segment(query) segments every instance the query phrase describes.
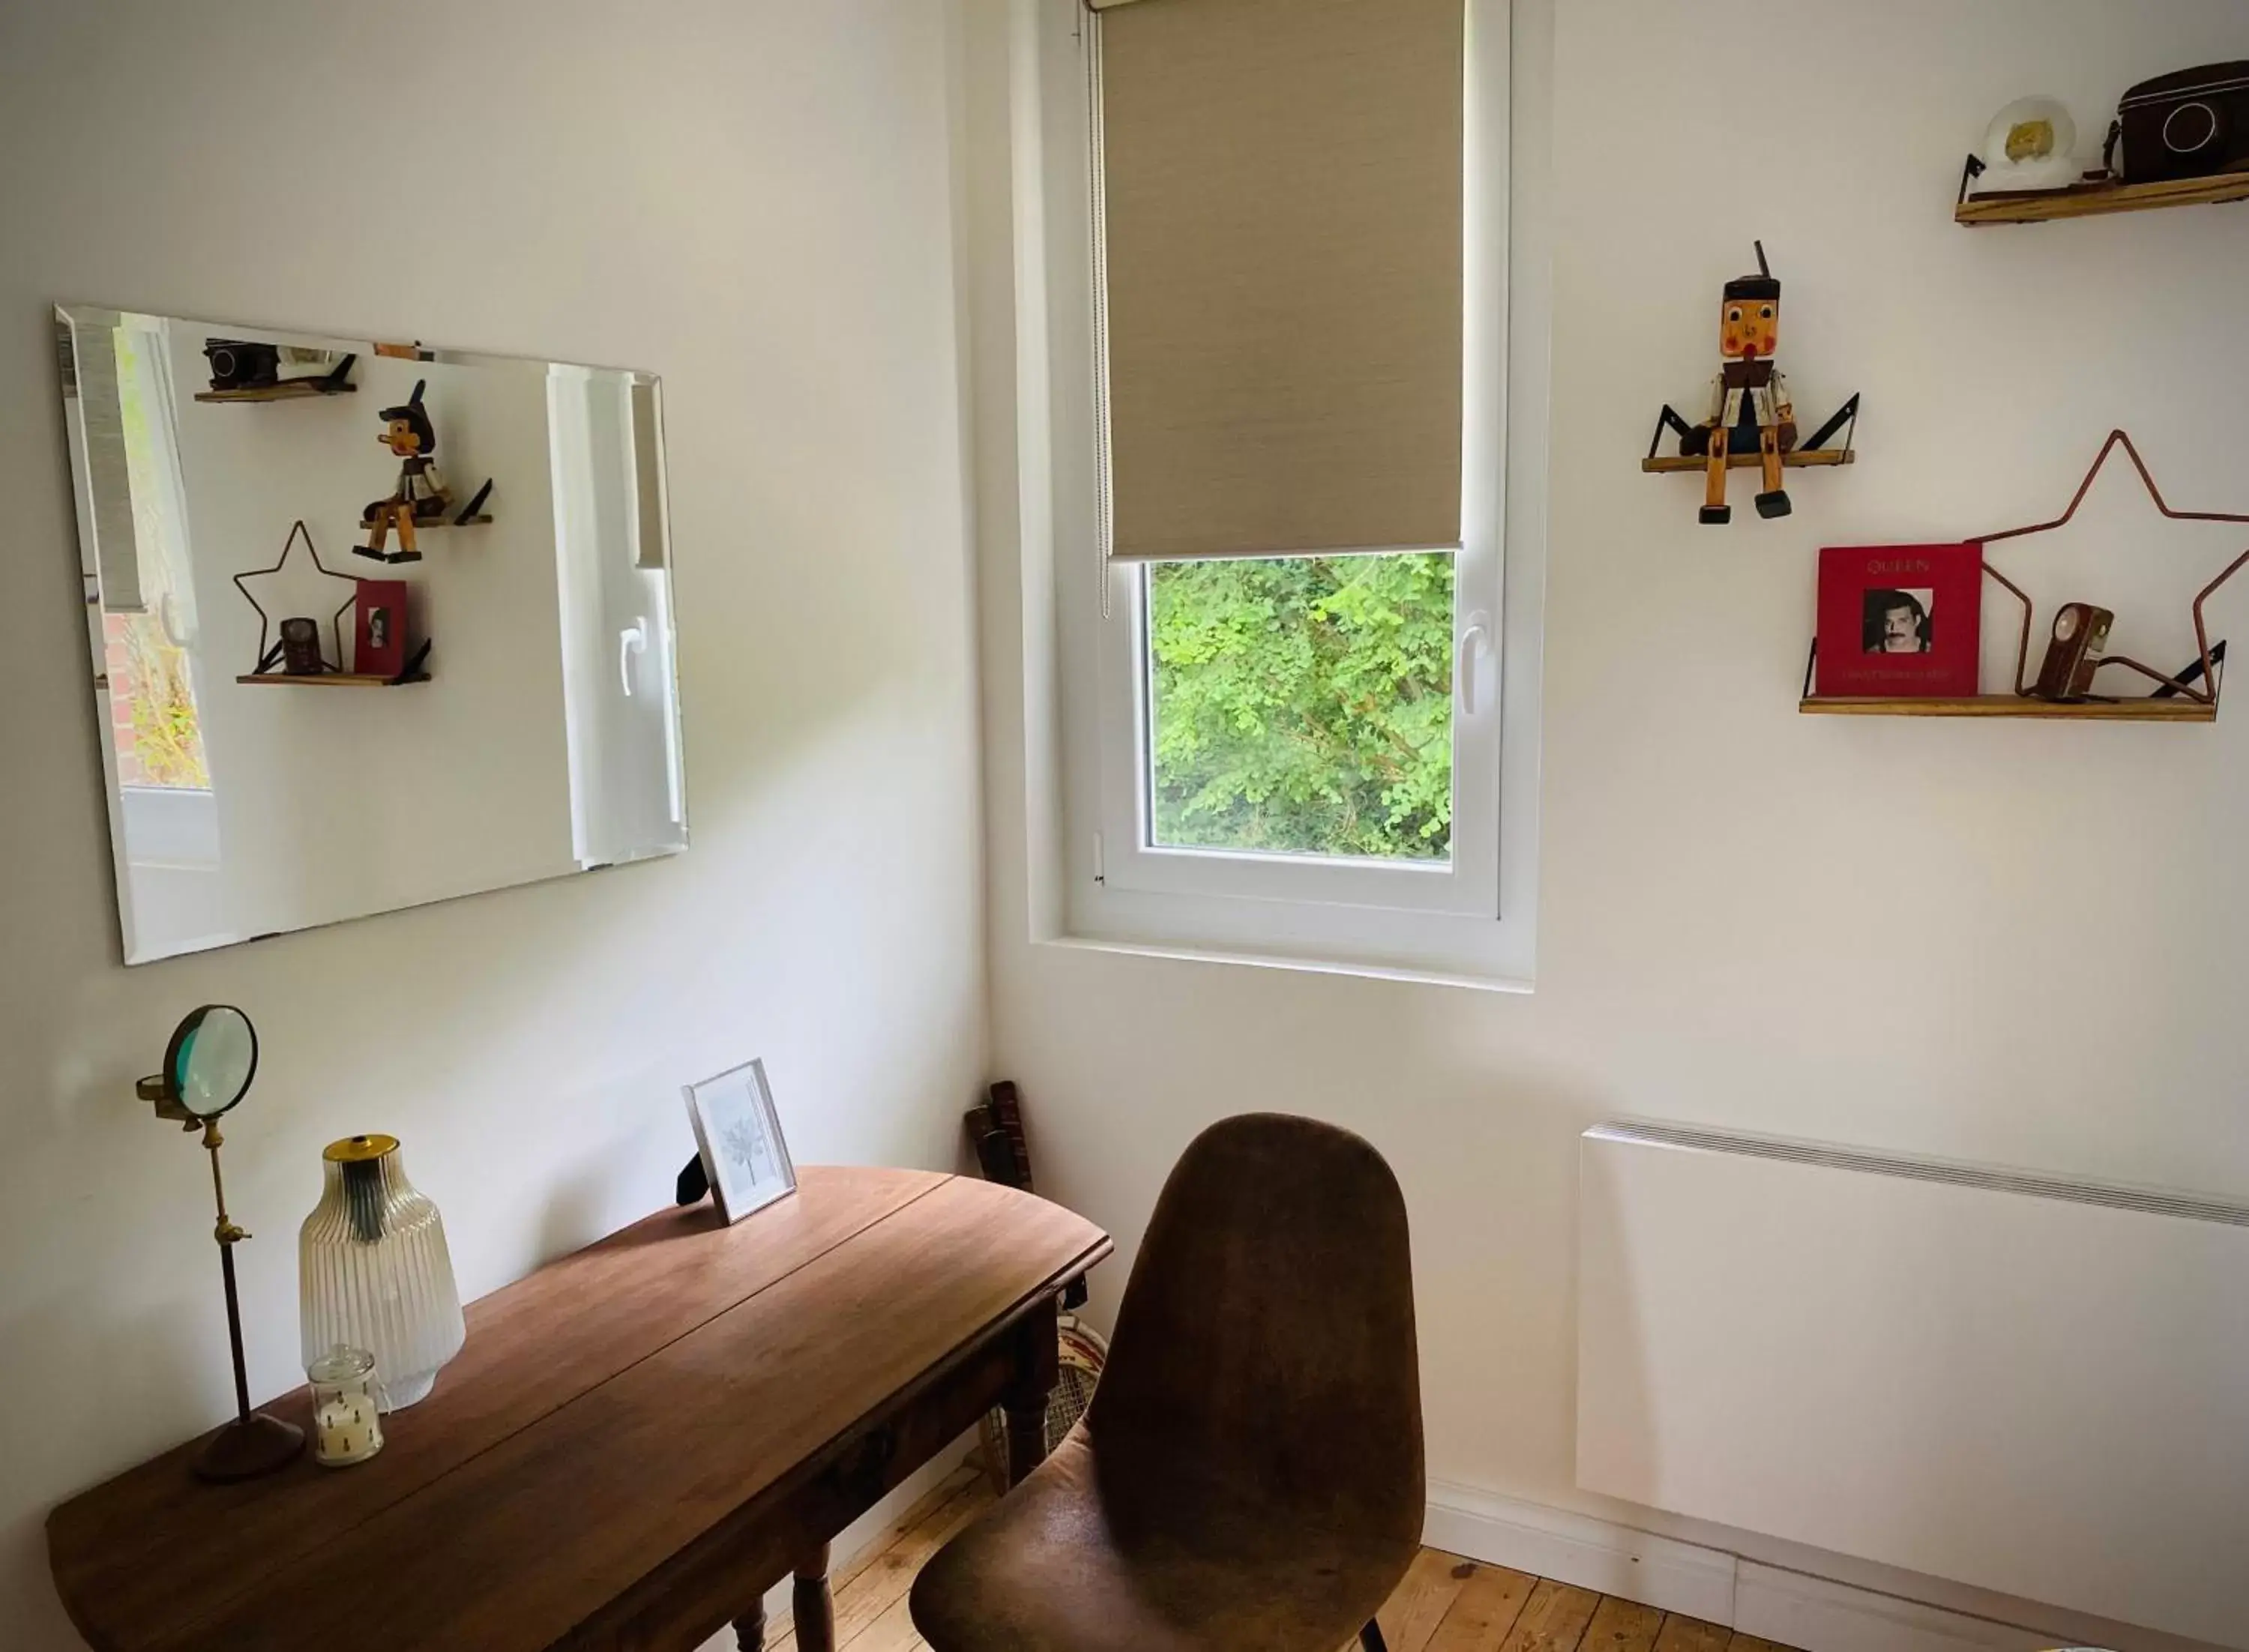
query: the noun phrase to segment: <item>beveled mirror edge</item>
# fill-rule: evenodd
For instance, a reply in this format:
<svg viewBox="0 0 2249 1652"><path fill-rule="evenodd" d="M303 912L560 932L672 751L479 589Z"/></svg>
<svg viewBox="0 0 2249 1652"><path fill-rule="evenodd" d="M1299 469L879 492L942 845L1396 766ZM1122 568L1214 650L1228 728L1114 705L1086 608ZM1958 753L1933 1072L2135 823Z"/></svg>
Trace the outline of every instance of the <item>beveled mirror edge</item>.
<svg viewBox="0 0 2249 1652"><path fill-rule="evenodd" d="M93 739L101 765L105 812L108 826L113 902L122 964L130 966L181 954L136 952L132 914L132 893L121 775L114 743L106 736L113 712L103 631L103 607L90 490L91 463L83 415L76 328L115 324L119 312L97 306L70 307L58 302L53 310L65 428L65 459L70 478L95 718Z"/></svg>

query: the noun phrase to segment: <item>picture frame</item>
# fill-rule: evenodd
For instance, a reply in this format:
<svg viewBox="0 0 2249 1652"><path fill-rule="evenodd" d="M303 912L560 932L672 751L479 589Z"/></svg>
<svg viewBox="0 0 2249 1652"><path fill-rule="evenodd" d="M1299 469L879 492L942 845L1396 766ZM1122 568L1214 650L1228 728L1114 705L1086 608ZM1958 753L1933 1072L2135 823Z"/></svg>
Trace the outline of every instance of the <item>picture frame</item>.
<svg viewBox="0 0 2249 1652"><path fill-rule="evenodd" d="M1977 543L1824 547L1819 554L1818 582L1817 697L1964 698L1977 695L1981 645L1982 549Z"/></svg>
<svg viewBox="0 0 2249 1652"><path fill-rule="evenodd" d="M352 669L354 673L390 678L402 675L406 668L409 589L407 582L361 579L355 600L354 644Z"/></svg>
<svg viewBox="0 0 2249 1652"><path fill-rule="evenodd" d="M796 1179L761 1059L754 1059L682 1089L714 1204L728 1226L796 1191Z"/></svg>

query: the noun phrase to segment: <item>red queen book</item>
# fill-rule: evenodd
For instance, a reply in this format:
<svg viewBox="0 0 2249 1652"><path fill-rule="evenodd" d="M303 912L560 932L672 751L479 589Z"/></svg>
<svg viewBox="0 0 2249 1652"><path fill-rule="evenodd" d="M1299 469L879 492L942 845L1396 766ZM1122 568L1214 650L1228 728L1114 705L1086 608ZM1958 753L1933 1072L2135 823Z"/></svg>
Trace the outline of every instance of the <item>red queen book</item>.
<svg viewBox="0 0 2249 1652"><path fill-rule="evenodd" d="M406 661L409 586L406 581L360 579L355 603L354 672L391 678L402 674Z"/></svg>
<svg viewBox="0 0 2249 1652"><path fill-rule="evenodd" d="M1977 544L1824 548L1820 552L1818 585L1817 696L1820 697L1968 697L1977 695L1980 639L1982 550Z"/></svg>

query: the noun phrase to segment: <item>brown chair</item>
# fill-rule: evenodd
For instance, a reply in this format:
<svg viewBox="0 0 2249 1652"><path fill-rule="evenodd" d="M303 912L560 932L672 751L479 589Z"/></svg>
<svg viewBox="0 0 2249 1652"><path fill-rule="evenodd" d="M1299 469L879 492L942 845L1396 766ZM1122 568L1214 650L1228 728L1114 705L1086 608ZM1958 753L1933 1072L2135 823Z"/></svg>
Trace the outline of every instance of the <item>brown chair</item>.
<svg viewBox="0 0 2249 1652"><path fill-rule="evenodd" d="M1259 1114L1221 1121L1191 1144L1165 1186L1125 1290L1107 1368L1083 1420L1036 1471L946 1546L913 1584L911 1614L933 1652L1334 1652L1355 1634L1378 1652L1383 1642L1372 1619L1416 1554L1424 1513L1423 1449L1406 1215L1394 1176L1371 1145L1345 1131L1303 1119Z"/></svg>

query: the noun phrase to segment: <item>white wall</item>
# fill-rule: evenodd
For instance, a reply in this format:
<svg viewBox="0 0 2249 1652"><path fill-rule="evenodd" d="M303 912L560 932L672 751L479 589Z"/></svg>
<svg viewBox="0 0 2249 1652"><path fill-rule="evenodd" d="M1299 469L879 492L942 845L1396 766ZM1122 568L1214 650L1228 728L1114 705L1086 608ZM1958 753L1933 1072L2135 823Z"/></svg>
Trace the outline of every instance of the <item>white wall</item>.
<svg viewBox="0 0 2249 1652"><path fill-rule="evenodd" d="M249 1359L261 1395L298 1381L294 1226L317 1196L319 1146L355 1128L397 1132L411 1173L444 1209L464 1289L478 1294L664 1202L691 1145L676 1086L762 1052L799 1160L952 1164L960 1108L985 1069L979 805L959 426L944 11L935 0L680 0L658 9L551 0L350 8L241 0L191 7L124 0L98 8L0 6L0 489L10 518L0 574L0 1043L9 1076L0 1176L0 1642L18 1652L76 1646L48 1585L41 1524L51 1504L224 1416L230 1402L206 1176L196 1148L132 1097L179 1015L213 998L247 1007L266 1040L259 1086L227 1131L230 1189L241 1221ZM685 856L133 970L120 967L48 305L59 298L650 369L664 375L694 847Z"/></svg>
<svg viewBox="0 0 2249 1652"><path fill-rule="evenodd" d="M1746 22L1657 0L1561 0L1556 28L1557 259L1541 927L1537 993L1520 997L1036 946L1033 857L1054 829L1042 799L1027 810L1026 759L1048 760L1047 712L1022 682L1050 618L1006 527L983 544L995 1065L1024 1082L1043 1183L1118 1234L1121 1255L1097 1277L1111 1304L1163 1175L1196 1130L1230 1112L1271 1106L1339 1121L1373 1139L1401 1175L1414 1220L1431 1475L1495 1492L1695 1534L1677 1522L1580 1494L1572 1485L1575 1136L1602 1117L1632 1113L2249 1195L2249 1139L2239 1111L2249 1053L2233 964L2249 909L2249 707L2204 730L1799 716L1819 545L1963 536L2056 514L2113 424L2133 428L2178 506L2249 511L2249 319L2240 308L2249 209L2206 209L1971 233L1949 217L1962 159L1998 106L2031 90L2063 95L2094 137L2127 83L2173 67L2249 54L2249 10L2231 0L2126 6L2097 0L1812 0ZM1758 523L1743 490L1730 531L1696 526L1697 483L1636 473L1658 406L1696 402L1713 367L1718 285L1747 266L1759 236L1788 284L1782 359L1812 421L1854 388L1867 395L1855 471L1801 474L1793 521ZM2095 497L2081 531L1998 555L2045 602L2086 595L2123 614L2120 647L2177 664L2191 654L2186 603L2249 530L2161 531L2123 485ZM1760 1538L1730 1545L1840 1576L1863 1572ZM2249 633L2249 587L2212 606L2218 632ZM1012 408L980 404L980 440L1012 439ZM981 365L986 395L1008 385L1005 361ZM1015 503L988 470L987 504Z"/></svg>

